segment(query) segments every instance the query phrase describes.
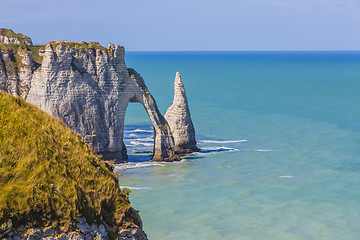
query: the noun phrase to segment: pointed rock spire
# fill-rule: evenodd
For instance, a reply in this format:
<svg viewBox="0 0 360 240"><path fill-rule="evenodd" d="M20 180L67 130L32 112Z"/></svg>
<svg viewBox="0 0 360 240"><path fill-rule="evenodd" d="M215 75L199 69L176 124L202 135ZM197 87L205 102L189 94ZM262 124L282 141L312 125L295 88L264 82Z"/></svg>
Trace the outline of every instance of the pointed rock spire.
<svg viewBox="0 0 360 240"><path fill-rule="evenodd" d="M168 109L165 115L165 119L166 119L168 123L174 138L175 146L175 153L184 153L197 152L201 150L196 146L195 134L195 130L192 122L187 99L184 86L179 72L177 71L174 84L174 98L173 103Z"/></svg>

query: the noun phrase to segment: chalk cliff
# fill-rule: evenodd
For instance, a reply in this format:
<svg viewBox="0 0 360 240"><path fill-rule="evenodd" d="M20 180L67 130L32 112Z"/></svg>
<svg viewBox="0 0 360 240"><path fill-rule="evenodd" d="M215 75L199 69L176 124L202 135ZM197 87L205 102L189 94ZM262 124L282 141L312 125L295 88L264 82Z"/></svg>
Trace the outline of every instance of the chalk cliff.
<svg viewBox="0 0 360 240"><path fill-rule="evenodd" d="M168 109L165 115L165 119L166 119L169 125L173 135L175 144L175 152L180 154L181 153L186 153L197 152L201 150L196 146L195 131L191 118L186 94L184 86L179 71L176 74L174 85L174 98L173 103Z"/></svg>
<svg viewBox="0 0 360 240"><path fill-rule="evenodd" d="M153 161L168 161L181 160L174 152L174 141L169 125L158 109L155 101L149 92L141 76L135 70L126 68L124 57L124 48L118 45L111 44L106 48L97 43L57 41L48 43L44 46L31 46L31 38L29 44L3 37L0 41L0 90L22 97L27 101L37 106L48 113L63 120L67 126L82 136L86 142L107 159L127 160L126 148L123 141L124 121L126 109L129 102L138 102L142 104L150 117L154 128L154 142ZM18 42L22 44L12 44Z"/></svg>
<svg viewBox="0 0 360 240"><path fill-rule="evenodd" d="M17 34L15 33L10 29L8 29L0 28L0 43L9 44L23 44L27 45L32 46L32 42L30 38L20 33Z"/></svg>

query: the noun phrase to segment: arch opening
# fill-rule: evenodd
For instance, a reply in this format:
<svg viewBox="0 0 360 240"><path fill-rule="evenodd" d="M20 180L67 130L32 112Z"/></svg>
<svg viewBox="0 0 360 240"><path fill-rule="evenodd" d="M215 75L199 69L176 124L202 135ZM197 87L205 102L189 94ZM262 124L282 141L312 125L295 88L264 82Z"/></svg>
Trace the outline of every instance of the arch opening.
<svg viewBox="0 0 360 240"><path fill-rule="evenodd" d="M123 139L125 146L127 150L128 158L127 162L138 162L149 161L153 155L154 143L154 129L151 121L144 108L141 103L133 102L129 102L129 103L126 109L124 125L124 134Z"/></svg>

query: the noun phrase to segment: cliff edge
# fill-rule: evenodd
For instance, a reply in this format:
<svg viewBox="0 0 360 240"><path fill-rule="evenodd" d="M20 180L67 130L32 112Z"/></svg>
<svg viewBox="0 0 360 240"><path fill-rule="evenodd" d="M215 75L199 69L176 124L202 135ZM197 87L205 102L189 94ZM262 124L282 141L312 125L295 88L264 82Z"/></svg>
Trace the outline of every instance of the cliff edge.
<svg viewBox="0 0 360 240"><path fill-rule="evenodd" d="M83 141L81 137L70 130L60 120L47 114L36 107L27 103L19 97L14 97L8 94L0 93L0 221L0 239L129 239L146 240L146 235L142 229L142 223L137 211L131 208L128 196L130 189L121 190L117 178L112 172L109 166L100 160Z"/></svg>

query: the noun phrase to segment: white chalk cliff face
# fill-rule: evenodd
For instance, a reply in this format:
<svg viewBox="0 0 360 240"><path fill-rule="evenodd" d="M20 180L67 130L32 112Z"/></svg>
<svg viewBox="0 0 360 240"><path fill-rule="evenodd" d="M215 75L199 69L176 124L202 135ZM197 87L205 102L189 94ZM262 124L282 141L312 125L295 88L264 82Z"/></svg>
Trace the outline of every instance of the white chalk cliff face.
<svg viewBox="0 0 360 240"><path fill-rule="evenodd" d="M153 161L176 161L181 159L175 154L173 137L169 125L158 109L155 101L149 92L142 78L135 70L127 68L124 61L124 48L118 45L110 44L109 48L97 47L90 46L85 49L78 49L72 46L70 42L59 41L46 44L46 46L37 50L42 59L40 66L33 62L32 57L33 51L13 51L0 49L0 90L8 92L13 95L21 96L44 111L63 120L67 126L82 136L84 140L106 159L127 160L126 148L123 141L124 123L126 109L129 102L138 102L143 105L149 116L154 128L154 142ZM8 69L16 63L17 65L13 72Z"/></svg>
<svg viewBox="0 0 360 240"><path fill-rule="evenodd" d="M186 94L184 86L179 72L177 71L174 84L174 98L173 103L168 109L165 115L165 119L166 119L169 125L173 135L175 143L175 153L186 153L197 152L201 150L196 146L195 131L191 118Z"/></svg>
<svg viewBox="0 0 360 240"><path fill-rule="evenodd" d="M110 52L99 50L89 49L85 52L79 51L74 48L68 48L65 43L61 42L54 50L50 44L47 44L43 53L43 58L41 68L34 72L32 79L29 86L29 90L26 100L52 115L60 117L70 128L81 135L88 144L95 148L98 152L103 153L105 158L126 159L126 149L123 142L124 118L127 104L134 95L134 91L135 85L129 77L127 69L124 62L124 49L118 46Z"/></svg>
<svg viewBox="0 0 360 240"><path fill-rule="evenodd" d="M21 44L32 45L31 39L30 41L29 41L21 39L14 37L9 37L2 35L0 35L0 43L9 44Z"/></svg>

